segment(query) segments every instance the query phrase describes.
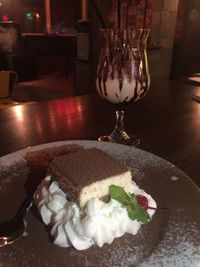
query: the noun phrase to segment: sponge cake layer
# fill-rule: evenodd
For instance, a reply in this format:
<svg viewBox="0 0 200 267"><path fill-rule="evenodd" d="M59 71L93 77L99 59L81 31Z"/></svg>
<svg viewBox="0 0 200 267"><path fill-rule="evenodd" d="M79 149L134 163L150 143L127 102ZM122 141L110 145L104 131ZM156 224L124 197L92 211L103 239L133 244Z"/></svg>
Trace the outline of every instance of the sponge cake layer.
<svg viewBox="0 0 200 267"><path fill-rule="evenodd" d="M81 150L72 154L65 155L57 157L51 162L50 166L49 171L53 179L58 181L61 187L66 193L68 198L74 201L77 201L80 207L85 207L84 206L90 198L95 197L100 198L108 195L109 185L115 184L124 187L125 190L128 190L131 184L132 177L129 168L121 162L101 150L95 148L91 148L93 149Z"/></svg>

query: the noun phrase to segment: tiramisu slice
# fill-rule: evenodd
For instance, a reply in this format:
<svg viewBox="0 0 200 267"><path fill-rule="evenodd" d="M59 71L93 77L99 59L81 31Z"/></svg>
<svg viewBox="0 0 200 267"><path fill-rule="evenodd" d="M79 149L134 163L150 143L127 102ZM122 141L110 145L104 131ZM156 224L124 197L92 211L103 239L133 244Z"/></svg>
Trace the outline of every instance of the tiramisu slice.
<svg viewBox="0 0 200 267"><path fill-rule="evenodd" d="M130 171L128 167L118 160L109 155L101 150L94 148L90 148L92 149L80 150L72 154L55 157L52 161L49 167L49 174L51 175L52 179L58 181L59 184L63 191L65 191L69 199L77 202L80 207L84 207L88 200L94 197L97 198L101 198L109 194L109 186L113 184L118 185L124 188L124 190L128 192L131 185L132 176Z"/></svg>

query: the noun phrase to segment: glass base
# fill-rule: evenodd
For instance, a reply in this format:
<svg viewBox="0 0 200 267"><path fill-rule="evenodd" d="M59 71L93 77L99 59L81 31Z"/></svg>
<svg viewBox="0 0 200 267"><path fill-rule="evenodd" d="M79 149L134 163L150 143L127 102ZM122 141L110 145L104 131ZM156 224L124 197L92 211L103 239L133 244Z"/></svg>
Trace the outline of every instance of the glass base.
<svg viewBox="0 0 200 267"><path fill-rule="evenodd" d="M115 112L116 116L116 122L114 130L112 131L110 135L101 136L97 139L100 141L102 141L116 143L137 147L140 143L140 139L137 137L136 136L127 134L124 127L124 111L122 110L118 110Z"/></svg>
<svg viewBox="0 0 200 267"><path fill-rule="evenodd" d="M112 137L112 133L111 135L100 136L98 139L98 141L110 142L115 143L122 144L130 146L134 146L135 147L139 146L140 142L140 139L137 137L133 135L127 135L126 133L126 138L116 138Z"/></svg>

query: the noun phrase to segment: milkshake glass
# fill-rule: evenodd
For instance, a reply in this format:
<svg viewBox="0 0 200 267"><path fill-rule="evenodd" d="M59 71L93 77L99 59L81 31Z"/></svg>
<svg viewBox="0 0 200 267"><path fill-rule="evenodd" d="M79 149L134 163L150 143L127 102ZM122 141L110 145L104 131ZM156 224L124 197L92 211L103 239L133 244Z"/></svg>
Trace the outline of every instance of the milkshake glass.
<svg viewBox="0 0 200 267"><path fill-rule="evenodd" d="M115 106L116 114L116 123L115 128L111 134L99 138L99 140L120 143L137 146L139 143L139 139L132 135L126 134L124 127L124 111L127 105L128 104L136 102L146 95L150 85L150 79L146 50L147 39L149 34L149 29L102 29L100 33L102 38L102 45L101 52L98 64L96 79L96 88L100 96L105 100Z"/></svg>

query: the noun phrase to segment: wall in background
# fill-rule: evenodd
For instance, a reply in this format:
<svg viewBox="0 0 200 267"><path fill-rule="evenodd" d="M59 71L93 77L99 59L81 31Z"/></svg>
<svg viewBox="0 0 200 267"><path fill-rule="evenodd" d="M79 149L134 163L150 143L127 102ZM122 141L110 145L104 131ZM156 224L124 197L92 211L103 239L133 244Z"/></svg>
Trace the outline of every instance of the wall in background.
<svg viewBox="0 0 200 267"><path fill-rule="evenodd" d="M179 0L152 0L152 28L151 33L150 46L154 49L149 52L150 64L150 69L152 78L159 79L169 79L171 70L171 64L173 52L173 47L175 35L176 24Z"/></svg>
<svg viewBox="0 0 200 267"><path fill-rule="evenodd" d="M179 0L179 3L177 19L175 35L174 44L172 63L171 74L171 78L173 78L189 76L195 73L200 72L200 60L199 62L200 54L200 0Z"/></svg>
<svg viewBox="0 0 200 267"><path fill-rule="evenodd" d="M173 46L175 31L176 26L176 22L178 7L179 0L155 0L153 1L152 10L153 14L151 35L152 43L157 47L162 47L167 49L171 49Z"/></svg>

